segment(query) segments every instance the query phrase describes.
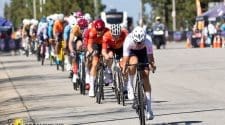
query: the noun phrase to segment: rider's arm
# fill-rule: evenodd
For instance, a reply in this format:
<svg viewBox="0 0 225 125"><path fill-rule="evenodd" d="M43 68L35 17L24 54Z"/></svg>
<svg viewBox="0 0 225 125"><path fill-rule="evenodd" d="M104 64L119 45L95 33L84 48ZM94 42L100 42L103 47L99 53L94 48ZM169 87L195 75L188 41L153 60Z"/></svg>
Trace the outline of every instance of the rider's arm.
<svg viewBox="0 0 225 125"><path fill-rule="evenodd" d="M73 53L74 52L72 43L74 38L74 35L72 31L71 30L69 37L69 46L68 44L70 52L71 53Z"/></svg>
<svg viewBox="0 0 225 125"><path fill-rule="evenodd" d="M130 40L128 37L126 37L123 45L123 54L122 65L121 66L123 70L123 74L125 71L125 67L129 60L129 56L130 50L129 46Z"/></svg>
<svg viewBox="0 0 225 125"><path fill-rule="evenodd" d="M152 40L151 38L148 34L146 37L145 43L147 51L148 61L154 69L155 71L156 66L155 65L154 54L153 53Z"/></svg>
<svg viewBox="0 0 225 125"><path fill-rule="evenodd" d="M148 61L151 65L155 65L155 62L153 52L152 54L148 54Z"/></svg>
<svg viewBox="0 0 225 125"><path fill-rule="evenodd" d="M110 58L109 57L107 51L107 40L108 42L107 34L106 34L103 36L102 47L101 53L106 60Z"/></svg>
<svg viewBox="0 0 225 125"><path fill-rule="evenodd" d="M89 36L87 42L88 40L87 47L88 52L92 53L93 51L93 44L95 35L96 34L92 32L95 32L91 29L90 28Z"/></svg>

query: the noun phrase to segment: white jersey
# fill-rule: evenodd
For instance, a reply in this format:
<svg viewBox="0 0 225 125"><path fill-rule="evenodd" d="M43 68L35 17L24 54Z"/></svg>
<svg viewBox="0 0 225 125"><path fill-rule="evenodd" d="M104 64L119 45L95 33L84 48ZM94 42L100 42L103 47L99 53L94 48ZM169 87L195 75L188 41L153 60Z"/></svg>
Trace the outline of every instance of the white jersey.
<svg viewBox="0 0 225 125"><path fill-rule="evenodd" d="M132 49L133 50L140 50L146 47L147 54L153 54L152 40L150 36L148 35L146 35L146 38L142 45L138 46L136 44L132 39L132 34L130 33L126 38L123 45L123 56L129 56Z"/></svg>

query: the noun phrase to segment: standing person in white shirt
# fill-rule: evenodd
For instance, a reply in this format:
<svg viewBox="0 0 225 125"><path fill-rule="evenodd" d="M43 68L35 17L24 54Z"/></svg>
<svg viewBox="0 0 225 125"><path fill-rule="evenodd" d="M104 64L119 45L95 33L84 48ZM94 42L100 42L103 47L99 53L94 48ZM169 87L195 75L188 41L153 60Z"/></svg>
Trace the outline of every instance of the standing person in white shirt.
<svg viewBox="0 0 225 125"><path fill-rule="evenodd" d="M125 70L125 68L127 63L131 64L146 63L150 63L150 65L143 66L141 69L142 69L144 85L144 88L146 97L146 101L147 109L146 108L147 113L146 115L147 119L152 120L154 117L151 107L151 87L149 79L149 72L151 68L153 71L154 72L156 68L154 59L152 43L151 37L147 35L143 28L139 26L138 26L134 28L134 29L126 38L123 47L123 66L122 64L123 73L127 72ZM128 69L128 83L127 87L128 91L128 99L132 100L134 99L133 84L134 78L136 71L136 67L134 66L129 66Z"/></svg>

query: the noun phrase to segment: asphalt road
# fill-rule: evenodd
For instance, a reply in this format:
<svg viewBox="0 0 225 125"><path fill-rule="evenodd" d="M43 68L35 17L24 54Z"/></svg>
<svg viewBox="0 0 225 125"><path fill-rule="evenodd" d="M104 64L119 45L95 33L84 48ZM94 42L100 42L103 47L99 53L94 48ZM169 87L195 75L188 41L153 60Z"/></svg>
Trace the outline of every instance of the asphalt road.
<svg viewBox="0 0 225 125"><path fill-rule="evenodd" d="M73 90L71 80L67 78L68 72L57 71L55 66L50 66L48 60L46 65L42 66L36 60L34 56L26 58L25 56L12 56L8 53L0 53L0 125L6 125L10 119L22 118L26 123L47 124L80 124L103 125L138 125L139 123L136 112L131 107L132 101L126 101L126 106L119 105L117 104L113 93L110 87L106 87L106 95L103 104L96 104L95 99L87 96L83 96ZM169 43L167 49L161 50L155 50L155 55L157 67L156 73L150 75L153 90L152 95L152 105L155 116L155 120L147 121L148 124L155 125L167 124L172 125L225 125L225 48L217 49L208 48L200 49L184 49L184 43Z"/></svg>

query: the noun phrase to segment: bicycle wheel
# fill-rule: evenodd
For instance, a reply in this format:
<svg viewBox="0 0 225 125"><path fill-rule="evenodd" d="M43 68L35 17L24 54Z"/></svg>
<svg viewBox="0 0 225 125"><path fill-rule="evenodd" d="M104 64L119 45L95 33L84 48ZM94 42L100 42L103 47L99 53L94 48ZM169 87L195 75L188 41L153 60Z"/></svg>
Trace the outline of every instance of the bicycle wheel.
<svg viewBox="0 0 225 125"><path fill-rule="evenodd" d="M61 48L61 54L60 52L61 60L61 70L64 71L64 63L65 59L64 52L63 48Z"/></svg>
<svg viewBox="0 0 225 125"><path fill-rule="evenodd" d="M45 45L41 45L41 65L44 65L45 55Z"/></svg>
<svg viewBox="0 0 225 125"><path fill-rule="evenodd" d="M103 69L100 69L98 75L99 73L96 86L97 87L96 90L96 101L99 105L101 103L101 99L103 99Z"/></svg>
<svg viewBox="0 0 225 125"><path fill-rule="evenodd" d="M118 84L118 79L117 75L118 77L117 72L115 72L113 76L113 80L114 88L115 96L117 100L117 103L120 104L120 99L119 92L117 84Z"/></svg>
<svg viewBox="0 0 225 125"><path fill-rule="evenodd" d="M41 65L44 65L45 56L43 54L41 60Z"/></svg>
<svg viewBox="0 0 225 125"><path fill-rule="evenodd" d="M81 93L81 94L85 95L85 85L86 87L85 83L86 85L85 80L85 63L86 62L82 61L80 67L79 66L80 72L80 87L81 91L80 89Z"/></svg>
<svg viewBox="0 0 225 125"><path fill-rule="evenodd" d="M144 100L145 98L144 97L143 82L139 80L139 82L137 82L138 86L138 112L140 123L141 125L145 125L145 109L144 111L145 107L144 109L145 105Z"/></svg>
<svg viewBox="0 0 225 125"><path fill-rule="evenodd" d="M118 71L118 75L119 85L119 91L120 89L119 94L120 102L122 102L122 105L125 106L125 97L123 89L124 87L124 83L123 76L121 72L122 71Z"/></svg>

